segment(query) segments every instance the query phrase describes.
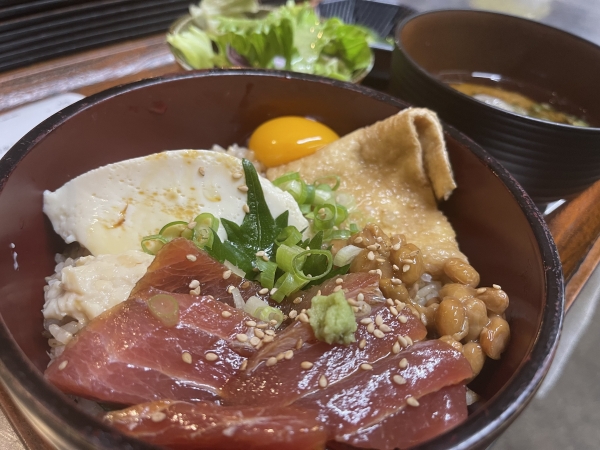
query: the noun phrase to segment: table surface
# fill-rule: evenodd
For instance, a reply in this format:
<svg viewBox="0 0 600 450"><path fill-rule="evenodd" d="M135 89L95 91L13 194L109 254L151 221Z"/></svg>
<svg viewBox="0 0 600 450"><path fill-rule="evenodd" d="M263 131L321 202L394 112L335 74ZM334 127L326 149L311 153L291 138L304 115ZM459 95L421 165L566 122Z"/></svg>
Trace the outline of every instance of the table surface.
<svg viewBox="0 0 600 450"><path fill-rule="evenodd" d="M146 78L183 71L175 62L164 41L164 35L157 35L53 60L0 74L0 113L9 111L20 106L56 95L72 92L87 96L113 86ZM600 45L600 1L586 0L408 0L403 2L420 11L442 8L468 8L501 9L506 12L524 15L572 32ZM0 411L0 450L48 449L47 444L29 428L23 416L0 388L0 404L4 412ZM600 277L595 275L582 293L589 297L589 292L594 292L594 298L586 298L586 303L595 304L599 295ZM569 293L572 302L597 264L589 264L586 273L578 273L581 279L577 288ZM591 251L600 254L600 242ZM570 342L570 347L576 343Z"/></svg>

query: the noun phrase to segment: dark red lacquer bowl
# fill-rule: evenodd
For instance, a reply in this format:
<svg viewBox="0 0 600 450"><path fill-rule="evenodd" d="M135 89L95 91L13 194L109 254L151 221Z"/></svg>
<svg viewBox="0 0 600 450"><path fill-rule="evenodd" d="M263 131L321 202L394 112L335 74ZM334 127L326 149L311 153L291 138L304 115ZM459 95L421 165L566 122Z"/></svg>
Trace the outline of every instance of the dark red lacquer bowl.
<svg viewBox="0 0 600 450"><path fill-rule="evenodd" d="M311 76L269 71L229 70L196 72L153 79L115 88L84 99L55 115L27 134L0 162L0 328L0 381L37 429L50 441L61 448L96 449L142 449L150 446L123 435L80 411L69 399L43 379L42 372L48 363L42 316L44 277L54 272L54 254L64 248L42 211L42 191L55 189L72 178L98 166L167 149L209 148L213 145L244 144L252 131L265 120L282 115L314 116L342 135L395 113L408 106L397 99L363 87ZM488 364L474 386L485 401L461 426L427 444L426 448L483 448L502 432L530 400L547 371L557 343L563 313L563 286L560 262L552 238L536 207L507 171L478 146L449 126L444 129L459 189L442 206L456 230L461 247L482 276L482 284L500 283L512 299L507 315L514 336L501 361ZM18 270L13 267L13 251L17 252Z"/></svg>

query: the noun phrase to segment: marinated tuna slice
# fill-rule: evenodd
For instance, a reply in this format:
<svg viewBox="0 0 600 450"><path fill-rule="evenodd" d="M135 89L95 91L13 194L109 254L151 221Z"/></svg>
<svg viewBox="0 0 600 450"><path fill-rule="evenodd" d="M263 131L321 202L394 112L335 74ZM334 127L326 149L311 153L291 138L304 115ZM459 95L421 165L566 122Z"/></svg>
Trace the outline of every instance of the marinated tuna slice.
<svg viewBox="0 0 600 450"><path fill-rule="evenodd" d="M373 426L363 429L349 436L338 436L339 440L357 447L368 448L376 448L380 450L406 449L422 443L439 435L463 422L467 417L466 388L462 383L457 385L448 386L420 398L418 407L406 407Z"/></svg>
<svg viewBox="0 0 600 450"><path fill-rule="evenodd" d="M168 292L188 294L192 288L190 284L194 280L199 281L200 295L211 295L216 299L235 307L233 294L228 291L229 286L237 287L245 301L252 296L267 298L257 293L262 288L259 284L245 279L233 273L224 265L215 260L205 252L198 249L192 241L182 238L178 238L168 243L160 250L144 276L138 282L130 294L134 295L149 288L154 288Z"/></svg>
<svg viewBox="0 0 600 450"><path fill-rule="evenodd" d="M405 308L398 314L395 308L379 305L372 308L370 316L361 319L355 335L357 341L349 345L332 345L316 340L309 324L297 320L290 326L275 336L274 340L248 359L247 370L239 373L225 384L222 395L226 402L232 404L291 404L299 398L319 389L323 376L330 385L346 378L358 370L361 364L366 363L372 364L394 352L398 352L413 341L418 341L426 337L426 330L423 324Z"/></svg>
<svg viewBox="0 0 600 450"><path fill-rule="evenodd" d="M195 404L167 400L137 405L124 410L106 413L105 420L125 433L150 443L173 449L270 450L316 450L325 448L326 434L323 426L304 411L291 407L266 408L262 407L225 407L205 402Z"/></svg>
<svg viewBox="0 0 600 450"><path fill-rule="evenodd" d="M344 275L327 280L321 284L304 291L299 292L295 297L300 299L297 303L287 302L280 306L286 316L291 310L295 310L299 313L302 309L306 309L310 308L312 299L321 291L321 295L328 295L332 294L337 286L341 285L346 297L355 299L359 294L363 294L364 301L369 304L373 305L385 302L385 298L379 289L379 275L362 272L357 272ZM342 279L342 283L338 284L335 280Z"/></svg>
<svg viewBox="0 0 600 450"><path fill-rule="evenodd" d="M364 366L350 377L330 386L323 382L321 389L297 401L295 406L312 410L319 421L327 427L330 439L340 441L348 440L359 431L373 426L407 408L421 408L420 399L445 387L461 383L472 376L470 365L463 355L447 344L438 340L431 340L416 343L408 349L377 362L369 367Z"/></svg>
<svg viewBox="0 0 600 450"><path fill-rule="evenodd" d="M65 348L64 352L51 363L45 373L46 378L64 392L95 400L128 405L167 398L190 401L214 399L225 382L237 372L245 357L255 351L249 343L254 329L245 323L252 319L240 311L210 297L179 294L167 294L178 305L178 316L172 311L158 310L154 302L163 291L152 290L141 292L102 314L88 324Z"/></svg>

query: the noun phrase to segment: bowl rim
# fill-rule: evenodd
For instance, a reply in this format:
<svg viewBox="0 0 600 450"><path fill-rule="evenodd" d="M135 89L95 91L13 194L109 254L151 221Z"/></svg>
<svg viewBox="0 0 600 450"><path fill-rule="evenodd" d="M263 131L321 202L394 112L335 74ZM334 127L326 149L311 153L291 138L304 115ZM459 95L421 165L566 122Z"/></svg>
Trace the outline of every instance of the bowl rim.
<svg viewBox="0 0 600 450"><path fill-rule="evenodd" d="M531 399L548 370L556 349L563 319L564 293L562 270L558 252L542 214L515 179L492 157L476 143L444 122L444 131L460 144L465 146L490 170L501 180L522 211L536 239L545 273L545 305L541 315L541 324L527 359L523 361L504 387L488 402L488 406L474 413L461 425L416 448L447 449L450 442L457 449L470 449L489 442L503 431ZM99 420L81 413L80 409L56 388L45 381L42 375L21 350L0 316L0 382L17 403L34 412L35 417L29 420L41 423L52 436L83 448L113 448L124 445L132 449L148 449L156 447L122 434ZM281 71L258 69L211 69L166 75L114 87L85 98L55 114L34 128L16 143L0 161L0 196L8 178L19 162L46 136L70 118L87 109L121 94L164 83L175 83L180 80L221 76L263 77L278 79L293 79L322 84L355 92L402 109L408 106L404 101L373 89L345 82L312 75ZM94 436L95 442L90 442L90 436Z"/></svg>
<svg viewBox="0 0 600 450"><path fill-rule="evenodd" d="M421 12L405 18L396 25L394 32L394 47L407 59L414 69L445 92L467 103L472 107L488 111L491 109L502 117L521 121L544 128L553 128L558 130L597 135L600 131L600 125L585 127L553 122L533 117L523 115L496 107L480 101L449 86L419 65L402 44L400 37L402 30L412 21L428 15L442 15L448 13L453 13L469 15L501 16L507 19L525 23L530 26L543 28L549 31L581 42L588 46L594 48L600 55L600 46L582 37L556 27L530 19L499 12L482 10L445 8Z"/></svg>

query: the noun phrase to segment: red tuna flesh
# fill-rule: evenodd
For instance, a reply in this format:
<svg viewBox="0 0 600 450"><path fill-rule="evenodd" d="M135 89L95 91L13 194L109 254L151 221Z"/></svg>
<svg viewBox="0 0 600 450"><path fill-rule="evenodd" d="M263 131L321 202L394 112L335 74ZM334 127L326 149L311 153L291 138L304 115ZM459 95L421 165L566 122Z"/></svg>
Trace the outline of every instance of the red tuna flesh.
<svg viewBox="0 0 600 450"><path fill-rule="evenodd" d="M126 434L156 445L165 446L172 449L269 450L316 450L325 448L326 434L323 426L306 412L292 407L252 407L232 408L204 402L194 404L166 400L138 405L125 410L106 413L105 420Z"/></svg>
<svg viewBox="0 0 600 450"><path fill-rule="evenodd" d="M147 292L141 292L94 319L66 346L64 352L52 362L45 372L46 378L64 392L96 400L121 404L132 404L168 398L189 401L214 399L225 382L237 372L244 358L239 354L251 354L254 350L249 343L243 344L236 339L236 334L248 334L250 338L253 332L245 323L250 317L238 310L207 296L198 297L184 294L171 294L179 304L179 323L170 328L149 311L147 300L161 291L152 289ZM215 353L219 358L214 361L207 361L207 353Z"/></svg>
<svg viewBox="0 0 600 450"><path fill-rule="evenodd" d="M466 389L463 384L448 386L420 398L418 407L406 407L378 423L349 436L338 436L339 440L357 447L382 450L406 449L422 443L437 436L461 423L467 418Z"/></svg>
<svg viewBox="0 0 600 450"><path fill-rule="evenodd" d="M294 406L312 410L319 421L327 427L331 440L345 441L360 430L373 426L406 408L421 408L414 402L447 386L461 383L472 376L470 364L462 354L447 344L438 340L432 340L417 343L400 353L391 355L373 364L371 368L356 371L352 376L321 389L297 401ZM405 358L408 366L401 368L400 362Z"/></svg>
<svg viewBox="0 0 600 450"><path fill-rule="evenodd" d="M252 296L267 299L268 296L261 295L257 293L263 287L259 284L245 279L233 273L224 279L224 273L231 272L226 266L215 260L204 251L198 249L192 241L182 238L178 238L168 243L159 251L154 260L148 268L147 273L138 282L131 292L132 296L149 288L154 288L168 292L189 294L190 290L190 282L197 279L200 283L200 289L201 295L211 295L216 299L235 307L232 293L227 292L229 287L233 286L238 288L242 297L246 300Z"/></svg>
<svg viewBox="0 0 600 450"><path fill-rule="evenodd" d="M357 371L362 363L373 363L387 356L393 352L398 335L408 336L414 341L424 339L427 333L424 325L406 308L395 317L388 307L380 305L372 308L370 316L371 325L360 323L355 334L356 342L349 345L332 345L316 340L309 324L298 321L275 336L274 341L261 349L248 360L247 370L239 373L226 383L221 395L226 403L252 405L258 402L262 405L283 404L291 404L299 398L320 389L319 380L324 374L330 385L344 379ZM379 328L374 324L379 321L378 316L390 330L377 337L369 331L369 327ZM268 366L266 362L271 356L280 360L277 364ZM301 363L306 361L313 364L310 369L301 369ZM289 350L293 350L293 357L286 359L282 356ZM401 348L398 343L396 352Z"/></svg>

